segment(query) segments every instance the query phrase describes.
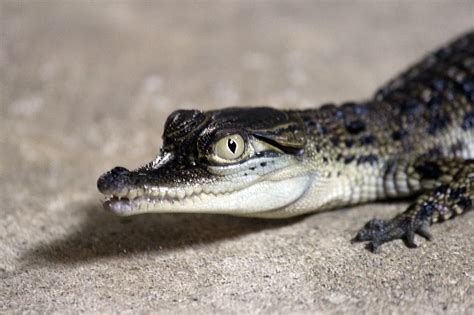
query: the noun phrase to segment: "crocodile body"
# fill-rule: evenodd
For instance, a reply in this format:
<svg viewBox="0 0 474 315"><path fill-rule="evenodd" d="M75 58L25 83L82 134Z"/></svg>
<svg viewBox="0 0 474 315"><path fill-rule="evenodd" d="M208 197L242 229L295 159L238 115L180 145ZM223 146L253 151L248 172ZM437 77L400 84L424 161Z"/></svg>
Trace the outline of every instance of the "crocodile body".
<svg viewBox="0 0 474 315"><path fill-rule="evenodd" d="M424 58L378 91L372 99L361 102L350 102L338 105L326 104L316 109L283 111L267 107L231 108L207 112L183 110L172 113L167 120L163 137L163 147L158 158L138 169L131 171L118 166L98 179L98 189L110 198L104 203L105 207L120 215L127 215L145 212L195 212L216 213L267 218L281 218L376 200L410 196L418 196L408 209L391 220L371 220L355 237L355 241L367 241L375 252L381 243L400 238L409 246L415 246L414 237L415 233L431 239L428 227L431 223L443 221L471 209L474 195L474 116L474 32L471 31Z"/></svg>

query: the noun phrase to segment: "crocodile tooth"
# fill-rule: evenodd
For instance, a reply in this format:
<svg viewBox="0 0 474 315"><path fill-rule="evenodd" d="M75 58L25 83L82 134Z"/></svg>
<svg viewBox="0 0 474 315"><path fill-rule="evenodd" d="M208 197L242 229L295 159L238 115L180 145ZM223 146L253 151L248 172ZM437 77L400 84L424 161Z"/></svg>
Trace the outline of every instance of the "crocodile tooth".
<svg viewBox="0 0 474 315"><path fill-rule="evenodd" d="M142 202L144 201L140 202L139 207L139 208L141 211L145 211L148 210L148 203L146 202Z"/></svg>
<svg viewBox="0 0 474 315"><path fill-rule="evenodd" d="M186 194L185 190L183 189L178 189L177 192L177 197L181 200L185 198Z"/></svg>
<svg viewBox="0 0 474 315"><path fill-rule="evenodd" d="M168 189L167 195L171 198L176 198L177 192L176 194L176 190L172 189L170 189L169 191Z"/></svg>
<svg viewBox="0 0 474 315"><path fill-rule="evenodd" d="M212 190L210 186L211 185L204 185L202 191L203 189L204 193L208 194L211 193L211 189Z"/></svg>
<svg viewBox="0 0 474 315"><path fill-rule="evenodd" d="M191 196L193 194L194 190L192 186L187 186L185 189L186 196Z"/></svg>
<svg viewBox="0 0 474 315"><path fill-rule="evenodd" d="M127 196L127 195L129 192L128 188L127 190L120 192L114 195L120 199L121 198Z"/></svg>
<svg viewBox="0 0 474 315"><path fill-rule="evenodd" d="M152 187L154 188L150 188L148 191L148 194L155 197L159 196L160 191L159 190L157 187Z"/></svg>
<svg viewBox="0 0 474 315"><path fill-rule="evenodd" d="M165 198L167 193L167 189L163 187L159 188L159 198L161 199Z"/></svg>
<svg viewBox="0 0 474 315"><path fill-rule="evenodd" d="M130 190L127 195L127 198L130 199L135 199L133 198L137 197L138 193L137 190Z"/></svg>

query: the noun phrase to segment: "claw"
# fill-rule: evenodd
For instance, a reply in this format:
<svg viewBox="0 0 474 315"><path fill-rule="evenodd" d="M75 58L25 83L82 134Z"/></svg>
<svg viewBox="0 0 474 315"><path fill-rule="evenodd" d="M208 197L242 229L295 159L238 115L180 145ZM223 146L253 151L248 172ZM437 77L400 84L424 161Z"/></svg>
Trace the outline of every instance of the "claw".
<svg viewBox="0 0 474 315"><path fill-rule="evenodd" d="M411 248L415 248L419 246L415 243L415 233L411 231L407 231L405 236L403 237L404 243L405 243L407 247Z"/></svg>
<svg viewBox="0 0 474 315"><path fill-rule="evenodd" d="M373 253L375 254L379 254L380 253L380 249L379 249L381 244L378 243L378 242L372 241L374 242L371 242L366 245L366 249L367 249Z"/></svg>
<svg viewBox="0 0 474 315"><path fill-rule="evenodd" d="M423 223L417 230L416 232L421 236L425 238L426 240L431 241L433 240L433 237L429 229L429 227L427 223Z"/></svg>

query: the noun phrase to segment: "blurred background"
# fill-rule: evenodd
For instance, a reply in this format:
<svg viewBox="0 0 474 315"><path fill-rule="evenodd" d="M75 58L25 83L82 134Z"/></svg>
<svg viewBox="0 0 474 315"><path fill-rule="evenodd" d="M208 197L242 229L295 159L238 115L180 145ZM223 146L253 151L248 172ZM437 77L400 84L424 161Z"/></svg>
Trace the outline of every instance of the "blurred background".
<svg viewBox="0 0 474 315"><path fill-rule="evenodd" d="M309 108L325 103L369 98L376 88L428 52L474 27L474 5L472 1L378 1L109 1L0 1L0 193L2 218L0 222L0 310L59 310L67 306L86 311L146 309L185 310L199 306L201 311L339 310L402 307L436 311L449 305L451 311L463 312L473 305L472 280L461 275L473 271L472 228L454 229L452 243L414 252L406 252L401 243L387 245L387 253L400 252L389 262L348 244L351 235L381 207L387 217L402 209L398 206L359 207L356 212L322 214L282 227L273 223L225 217L164 215L122 221L102 211L94 182L101 173L119 164L132 169L153 158L159 150L164 120L174 110L184 108L208 109L246 105L268 105L280 108ZM411 277L400 278L407 266L432 264L440 268L430 283L425 273L412 270ZM442 275L455 281L452 291L432 289L445 285ZM439 258L441 252L450 250L455 245L461 256ZM411 296L400 307L397 293ZM374 265L387 267L373 273ZM271 283L261 277L271 273ZM352 258L357 267L347 268ZM385 276L389 289L380 281ZM472 215L465 218L473 224Z"/></svg>
<svg viewBox="0 0 474 315"><path fill-rule="evenodd" d="M384 2L376 5L369 1L358 2L262 1L172 1L144 2L110 1L94 2L2 1L2 47L0 57L2 69L2 117L12 122L15 133L29 132L38 137L68 143L77 142L91 150L108 153L109 163L132 160L155 153L166 116L176 108L194 108L205 109L229 106L266 104L282 108L317 106L323 102L367 98L380 85L430 50L473 26L473 9L471 3ZM119 153L128 155L114 159Z"/></svg>

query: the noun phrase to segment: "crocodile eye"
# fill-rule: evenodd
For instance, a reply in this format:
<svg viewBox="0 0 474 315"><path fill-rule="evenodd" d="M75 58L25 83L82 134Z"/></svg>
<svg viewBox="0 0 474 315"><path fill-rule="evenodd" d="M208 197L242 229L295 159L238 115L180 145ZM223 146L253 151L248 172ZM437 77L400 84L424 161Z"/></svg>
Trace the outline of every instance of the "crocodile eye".
<svg viewBox="0 0 474 315"><path fill-rule="evenodd" d="M224 137L216 142L214 148L214 154L218 157L225 160L235 160L241 157L244 152L245 147L245 143L243 137L238 134L235 134Z"/></svg>

